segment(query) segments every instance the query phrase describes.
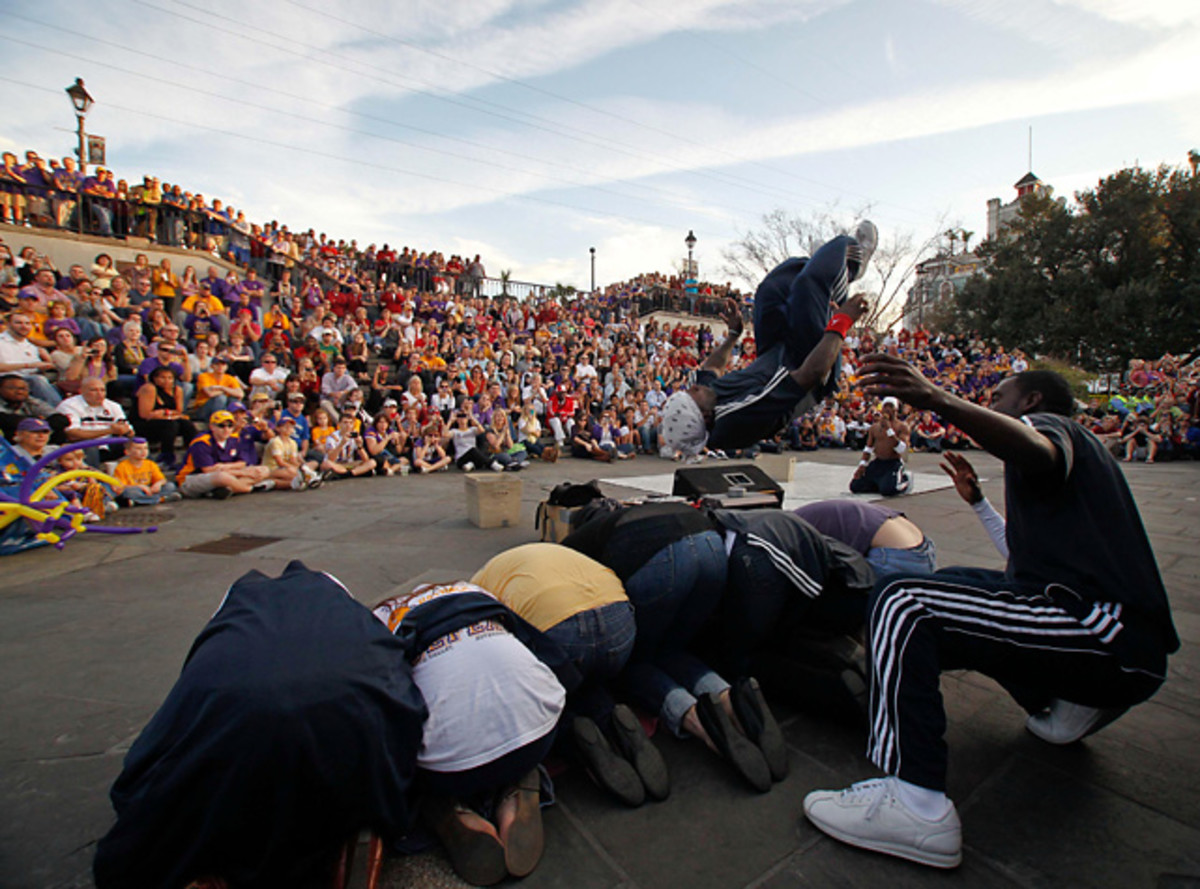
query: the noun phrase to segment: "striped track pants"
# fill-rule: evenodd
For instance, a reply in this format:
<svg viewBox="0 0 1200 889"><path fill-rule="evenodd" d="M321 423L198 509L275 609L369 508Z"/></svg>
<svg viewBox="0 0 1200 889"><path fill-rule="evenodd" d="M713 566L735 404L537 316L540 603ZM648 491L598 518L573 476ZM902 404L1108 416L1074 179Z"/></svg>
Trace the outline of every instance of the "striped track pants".
<svg viewBox="0 0 1200 889"><path fill-rule="evenodd" d="M953 568L930 575L888 579L873 592L868 608L871 687L871 721L867 755L883 771L928 788L944 790L946 765L945 716L938 682L942 669L974 669L999 681L1029 712L1036 712L1055 697L1090 706L1118 706L1135 704L1151 696L1165 677L1165 653L1131 657L1145 638L1139 628L1130 629L1123 621L1121 604L1088 602L1069 588L1054 584L1044 587L1016 583L999 572Z"/></svg>

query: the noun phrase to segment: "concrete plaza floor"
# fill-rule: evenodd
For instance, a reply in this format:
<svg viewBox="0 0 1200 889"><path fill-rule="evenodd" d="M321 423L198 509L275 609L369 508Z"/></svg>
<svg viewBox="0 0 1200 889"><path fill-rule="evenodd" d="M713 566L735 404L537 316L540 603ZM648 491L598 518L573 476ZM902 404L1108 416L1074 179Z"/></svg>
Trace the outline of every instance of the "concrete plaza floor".
<svg viewBox="0 0 1200 889"><path fill-rule="evenodd" d="M766 795L752 793L717 759L697 745L657 736L672 773L671 798L630 811L611 802L575 771L558 779L559 804L545 812L548 851L525 887L589 887L994 886L1200 887L1200 576L1200 463L1126 467L1170 592L1183 649L1172 658L1170 679L1155 697L1097 735L1069 748L1051 748L1024 732L1022 712L995 684L975 674L948 674L942 683L949 717L950 790L964 820L965 862L956 872L943 873L845 847L821 835L801 818L802 795L815 787L838 787L872 775L860 730L778 708L791 749L791 774ZM558 481L670 472L672 464L644 458L608 467L569 459L523 472L523 521L519 527L482 531L467 523L462 474L350 481L302 495L279 494L177 504L157 534L117 538L86 534L59 552L45 549L0 559L0 886L10 889L89 886L93 846L113 821L107 793L128 747L171 687L188 648L232 581L250 569L276 574L294 557L337 576L366 604L419 579L462 578L507 546L535 540L534 507ZM998 566L999 560L976 520L951 489L907 497L897 504L937 542L940 563ZM437 853L387 862L384 883L388 886L460 885ZM272 538L238 554L188 550L232 534ZM1001 500L998 463L972 454L994 502ZM805 458L850 467L857 455L822 452ZM762 457L759 462L777 478L786 475L786 457ZM918 472L937 472L934 457L917 454L912 462Z"/></svg>

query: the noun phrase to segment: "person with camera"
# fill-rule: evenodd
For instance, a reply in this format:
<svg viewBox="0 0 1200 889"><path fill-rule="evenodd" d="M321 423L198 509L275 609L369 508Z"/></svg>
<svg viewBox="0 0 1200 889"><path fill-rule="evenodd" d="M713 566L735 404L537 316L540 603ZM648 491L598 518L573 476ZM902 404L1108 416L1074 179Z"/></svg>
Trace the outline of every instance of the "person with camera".
<svg viewBox="0 0 1200 889"><path fill-rule="evenodd" d="M340 480L372 474L376 468L376 461L367 453L362 435L355 431L356 417L347 411L341 415L336 429L326 437L324 446L325 458L321 464L321 470L328 480Z"/></svg>

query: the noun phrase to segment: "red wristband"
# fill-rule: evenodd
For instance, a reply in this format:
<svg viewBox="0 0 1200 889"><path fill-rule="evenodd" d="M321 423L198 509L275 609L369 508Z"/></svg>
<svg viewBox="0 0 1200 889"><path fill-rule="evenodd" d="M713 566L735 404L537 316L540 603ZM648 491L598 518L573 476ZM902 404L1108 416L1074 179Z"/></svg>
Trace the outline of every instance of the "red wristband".
<svg viewBox="0 0 1200 889"><path fill-rule="evenodd" d="M832 332L836 333L844 339L847 333L854 323L854 319L844 313L836 313L831 319L825 329L826 332Z"/></svg>

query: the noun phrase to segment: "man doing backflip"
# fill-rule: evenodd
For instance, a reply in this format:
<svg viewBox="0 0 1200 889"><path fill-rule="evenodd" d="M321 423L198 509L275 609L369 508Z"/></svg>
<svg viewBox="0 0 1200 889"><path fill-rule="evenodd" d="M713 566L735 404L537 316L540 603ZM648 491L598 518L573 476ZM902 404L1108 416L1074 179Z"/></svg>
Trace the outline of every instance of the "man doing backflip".
<svg viewBox="0 0 1200 889"><path fill-rule="evenodd" d="M869 672L871 681L869 757L888 777L858 783L843 791L813 791L804 800L805 815L822 831L848 844L947 869L961 862L961 825L953 803L946 795L946 720L938 685L942 670L973 669L997 679L1030 714L1026 727L1039 738L1053 744L1070 744L1105 726L1131 706L1149 698L1165 679L1167 656L1179 647L1164 586L1136 506L1120 468L1099 439L1071 419L1075 400L1065 379L1050 371L1026 371L999 383L989 410L938 389L911 365L893 356L877 354L865 358L859 377L868 395L895 396L921 410L932 410L971 436L982 448L1004 461L1008 562L1005 572L952 567L932 574L888 574L879 580L868 601ZM955 476L970 469L952 461Z"/></svg>
<svg viewBox="0 0 1200 889"><path fill-rule="evenodd" d="M754 306L754 328L758 357L747 367L723 374L743 325L735 303L731 301L725 315L729 333L705 360L691 389L674 393L663 408L663 439L668 448L694 456L704 449L729 450L749 447L772 435L838 385L835 369L847 331L869 308L862 294L848 298L848 285L862 275L878 241L875 225L866 220L859 224L854 237L840 236L826 243L809 259L790 257L771 271L757 287ZM839 307L831 319L832 306Z"/></svg>

